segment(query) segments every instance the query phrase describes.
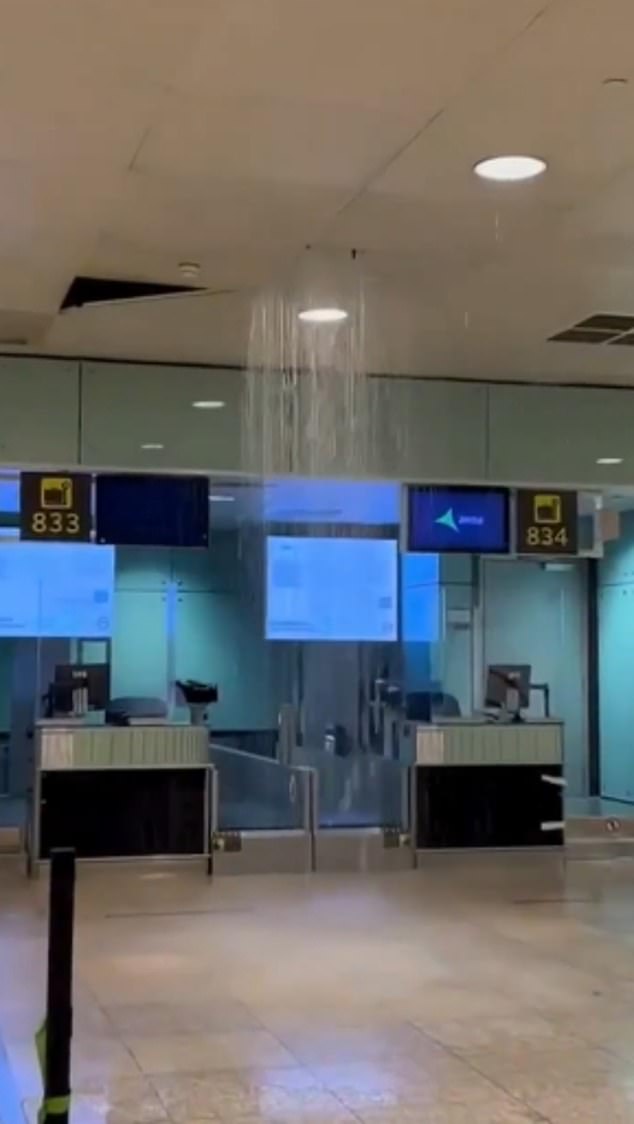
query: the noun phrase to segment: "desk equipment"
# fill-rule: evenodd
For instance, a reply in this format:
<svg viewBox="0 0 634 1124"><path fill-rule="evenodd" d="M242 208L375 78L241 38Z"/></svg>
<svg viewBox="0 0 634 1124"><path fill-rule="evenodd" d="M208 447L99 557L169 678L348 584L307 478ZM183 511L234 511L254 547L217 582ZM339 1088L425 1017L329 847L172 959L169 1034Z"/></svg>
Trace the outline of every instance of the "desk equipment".
<svg viewBox="0 0 634 1124"><path fill-rule="evenodd" d="M109 664L60 664L55 667L54 678L45 696L45 709L47 718L64 717L82 718L90 711L100 711L106 709L109 693Z"/></svg>
<svg viewBox="0 0 634 1124"><path fill-rule="evenodd" d="M521 722L521 709L528 709L530 705L531 673L531 665L489 665L486 688L486 707L499 707L499 720Z"/></svg>
<svg viewBox="0 0 634 1124"><path fill-rule="evenodd" d="M190 721L192 726L200 726L205 724L207 717L207 712L211 704L217 702L219 697L217 684L208 684L193 680L179 680L175 683L181 692L190 712Z"/></svg>

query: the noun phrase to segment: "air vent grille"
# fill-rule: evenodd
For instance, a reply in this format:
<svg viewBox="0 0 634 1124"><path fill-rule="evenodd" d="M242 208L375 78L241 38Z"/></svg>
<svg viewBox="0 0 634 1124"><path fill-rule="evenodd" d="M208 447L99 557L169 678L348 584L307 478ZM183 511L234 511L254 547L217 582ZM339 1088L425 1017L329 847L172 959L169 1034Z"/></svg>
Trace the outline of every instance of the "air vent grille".
<svg viewBox="0 0 634 1124"><path fill-rule="evenodd" d="M550 342L560 342L595 345L600 344L608 344L612 346L634 346L634 315L611 313L595 313L550 337Z"/></svg>

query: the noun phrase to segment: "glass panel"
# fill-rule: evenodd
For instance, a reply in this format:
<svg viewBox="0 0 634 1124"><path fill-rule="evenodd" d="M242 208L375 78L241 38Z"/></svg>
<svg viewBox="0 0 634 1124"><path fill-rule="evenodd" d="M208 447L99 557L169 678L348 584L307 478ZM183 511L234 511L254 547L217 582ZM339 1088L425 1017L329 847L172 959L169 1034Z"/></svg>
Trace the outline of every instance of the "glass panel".
<svg viewBox="0 0 634 1124"><path fill-rule="evenodd" d="M407 555L403 566L404 580L402 584L403 608L403 678L406 695L410 696L410 710L414 717L425 718L424 700L431 702L431 718L455 718L473 713L475 606L472 558L465 556ZM434 568L430 564L432 559L436 560Z"/></svg>
<svg viewBox="0 0 634 1124"><path fill-rule="evenodd" d="M3 731L0 735L0 796L8 796L10 789L9 764L9 737L8 732Z"/></svg>
<svg viewBox="0 0 634 1124"><path fill-rule="evenodd" d="M634 655L634 512L626 511L621 515L620 536L606 544L605 555L598 566L599 705L600 727L600 768L601 796L616 800L634 802L634 755L632 751L632 732L634 728L634 695L631 670Z"/></svg>
<svg viewBox="0 0 634 1124"><path fill-rule="evenodd" d="M301 769L285 765L236 750L214 744L210 748L210 757L218 772L219 810L219 830L303 830L307 818L305 772Z"/></svg>
<svg viewBox="0 0 634 1124"><path fill-rule="evenodd" d="M372 754L354 754L348 757L338 757L324 751L299 748L295 751L294 760L317 770L319 781L319 827L392 827L406 829L408 817L408 803L406 794L407 770L398 763Z"/></svg>
<svg viewBox="0 0 634 1124"><path fill-rule="evenodd" d="M526 718L542 718L548 708L552 717L564 721L565 776L568 783L567 794L573 797L587 795L586 606L585 581L585 564L581 562L542 563L518 560L506 561L488 559L483 566L483 672L490 665L530 665L530 705L521 709ZM484 701L485 685L483 680L483 695L479 705Z"/></svg>
<svg viewBox="0 0 634 1124"><path fill-rule="evenodd" d="M240 372L202 368L156 367L86 362L82 366L82 459L84 463L150 470L180 468L233 471L240 469L239 406L243 380ZM199 409L192 407L195 402L211 403L215 408Z"/></svg>
<svg viewBox="0 0 634 1124"><path fill-rule="evenodd" d="M79 364L71 361L1 357L0 362L0 393L2 397L2 413L0 419L0 438L4 463L75 465L80 459L78 445L79 383Z"/></svg>

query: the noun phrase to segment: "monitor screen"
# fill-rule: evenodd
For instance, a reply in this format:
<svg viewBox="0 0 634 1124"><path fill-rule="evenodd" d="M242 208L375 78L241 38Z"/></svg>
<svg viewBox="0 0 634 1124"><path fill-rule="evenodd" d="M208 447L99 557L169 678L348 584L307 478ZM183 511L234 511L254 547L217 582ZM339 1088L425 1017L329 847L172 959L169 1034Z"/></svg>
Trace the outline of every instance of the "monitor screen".
<svg viewBox="0 0 634 1124"><path fill-rule="evenodd" d="M267 586L266 637L271 640L340 641L366 641L389 642L397 640L397 544L395 540L374 539L268 536L267 541Z"/></svg>
<svg viewBox="0 0 634 1124"><path fill-rule="evenodd" d="M509 552L509 492L505 488L433 487L413 487L408 488L408 550L423 552L451 552L497 554Z"/></svg>
<svg viewBox="0 0 634 1124"><path fill-rule="evenodd" d="M489 665L487 677L485 702L487 706L507 706L509 697L514 691L517 695L517 702L520 708L528 708L530 704L531 665L508 664L504 665L497 665Z"/></svg>
<svg viewBox="0 0 634 1124"><path fill-rule="evenodd" d="M114 552L113 548L82 544L16 542L0 544L0 637L106 638L112 635L113 620Z"/></svg>
<svg viewBox="0 0 634 1124"><path fill-rule="evenodd" d="M96 481L96 533L98 542L119 545L178 547L207 547L209 539L209 483L205 477L169 476L134 474L100 474Z"/></svg>
<svg viewBox="0 0 634 1124"><path fill-rule="evenodd" d="M109 700L110 668L108 663L94 664L65 664L57 665L55 669L55 683L62 685L72 685L77 682L85 681L89 708L97 710L106 710Z"/></svg>

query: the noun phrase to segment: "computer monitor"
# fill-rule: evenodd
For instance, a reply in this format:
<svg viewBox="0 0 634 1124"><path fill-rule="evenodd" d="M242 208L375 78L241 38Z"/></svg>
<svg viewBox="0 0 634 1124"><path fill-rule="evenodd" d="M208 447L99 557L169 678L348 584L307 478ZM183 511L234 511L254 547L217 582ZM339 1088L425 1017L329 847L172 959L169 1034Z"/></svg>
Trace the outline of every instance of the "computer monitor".
<svg viewBox="0 0 634 1124"><path fill-rule="evenodd" d="M527 709L530 704L530 692L531 670L530 665L490 665L488 669L486 689L486 705L515 710ZM515 701L509 704L515 695Z"/></svg>
<svg viewBox="0 0 634 1124"><path fill-rule="evenodd" d="M88 707L93 710L106 710L109 701L110 687L110 669L108 663L97 663L93 664L60 664L55 667L55 684L62 685L72 684L73 680L85 681L88 693Z"/></svg>

